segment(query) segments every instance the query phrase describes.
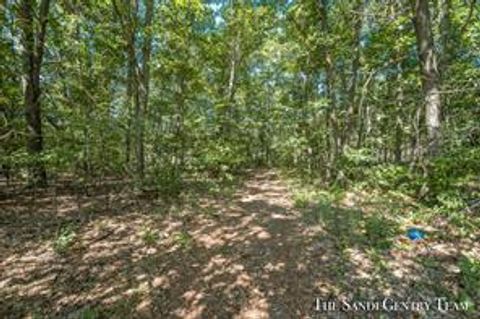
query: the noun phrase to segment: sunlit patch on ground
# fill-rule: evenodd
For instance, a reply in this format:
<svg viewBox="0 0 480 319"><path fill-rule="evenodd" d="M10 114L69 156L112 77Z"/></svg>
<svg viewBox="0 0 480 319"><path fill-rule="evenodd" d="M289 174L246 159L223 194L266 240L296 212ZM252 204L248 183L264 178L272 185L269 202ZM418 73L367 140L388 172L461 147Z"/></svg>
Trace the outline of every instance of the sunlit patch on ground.
<svg viewBox="0 0 480 319"><path fill-rule="evenodd" d="M392 219L387 208L381 208L364 194L348 194L339 202L308 203L297 209L287 186L272 172L260 172L247 181L229 199L197 193L194 202L172 207L160 207L161 203L131 201L125 196L107 203L104 196L81 199L79 206L74 196L62 196L55 205L49 200L38 201L34 212L26 201L4 203L9 207L0 229L2 259L0 263L0 317L21 318L30 316L79 317L84 313L102 317L182 318L307 318L316 314L312 306L315 298L381 298L387 296L399 298L422 298L439 296L458 297L463 290L461 262L462 258L480 259L478 233L465 238L434 236L416 245L404 237L407 217ZM427 229L432 235L445 230L445 225L439 222ZM456 317L475 317L474 313L454 313ZM429 318L442 317L435 313L429 313Z"/></svg>

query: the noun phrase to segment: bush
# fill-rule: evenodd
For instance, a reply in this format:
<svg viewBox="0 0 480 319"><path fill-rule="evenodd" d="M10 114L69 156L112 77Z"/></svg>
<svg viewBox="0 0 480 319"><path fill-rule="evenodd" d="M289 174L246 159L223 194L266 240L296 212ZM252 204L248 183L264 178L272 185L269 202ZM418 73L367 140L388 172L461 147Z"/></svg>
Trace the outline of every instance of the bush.
<svg viewBox="0 0 480 319"><path fill-rule="evenodd" d="M408 167L403 165L389 164L385 164L383 165L379 165L367 170L365 174L367 183L371 187L376 188L380 188L384 190L393 190L395 189L408 192L411 192L413 187L416 183L412 183L414 178L409 171Z"/></svg>
<svg viewBox="0 0 480 319"><path fill-rule="evenodd" d="M157 191L161 196L166 198L175 197L179 196L182 190L183 183L181 173L178 168L171 164L167 164L169 165L164 165L155 167L151 175L146 179L142 182L141 188L151 190Z"/></svg>
<svg viewBox="0 0 480 319"><path fill-rule="evenodd" d="M231 179L234 172L241 168L247 161L244 150L241 144L236 145L232 143L216 143L213 141L207 145L202 152L202 156L199 157L199 162L197 167L200 167L200 170L207 171L216 178L227 179L227 180Z"/></svg>

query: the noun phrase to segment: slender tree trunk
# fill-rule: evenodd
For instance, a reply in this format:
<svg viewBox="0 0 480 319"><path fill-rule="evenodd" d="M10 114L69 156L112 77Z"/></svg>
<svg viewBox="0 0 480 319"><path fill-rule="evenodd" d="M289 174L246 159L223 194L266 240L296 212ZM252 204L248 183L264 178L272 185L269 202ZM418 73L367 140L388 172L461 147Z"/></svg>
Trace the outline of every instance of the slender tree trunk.
<svg viewBox="0 0 480 319"><path fill-rule="evenodd" d="M240 50L240 36L238 32L237 33L231 44L230 60L229 62L228 81L226 89L226 95L227 105L225 109L223 123L223 132L228 135L230 130L229 120L230 116L234 113L234 106L236 90L237 75L238 69Z"/></svg>
<svg viewBox="0 0 480 319"><path fill-rule="evenodd" d="M451 11L451 0L442 0L440 9L441 15L440 30L441 34L441 38L440 38L442 49L439 60L439 66L441 67L439 71L443 77L446 74L450 61L453 55L453 44L451 32L452 32L451 19L450 13Z"/></svg>
<svg viewBox="0 0 480 319"><path fill-rule="evenodd" d="M439 75L437 65L437 61L434 49L434 45L430 20L429 7L429 0L414 0L414 22L417 41L417 47L420 60L422 80L425 104L425 119L427 131L427 147L426 152L428 156L434 156L438 154L440 146L440 124L441 102L439 90Z"/></svg>
<svg viewBox="0 0 480 319"><path fill-rule="evenodd" d="M327 134L326 138L327 140L327 159L328 169L330 170L337 157L338 150L339 146L338 139L338 123L335 115L336 105L336 98L333 87L334 83L334 74L333 67L331 61L330 55L331 54L327 53L326 58L327 62L326 79L326 93L330 100L331 106L331 110L327 112L326 116L327 126L331 130L327 130ZM333 172L329 172L328 175L332 175Z"/></svg>
<svg viewBox="0 0 480 319"><path fill-rule="evenodd" d="M136 0L126 1L113 0L112 5L120 23L123 32L125 44L127 73L126 80L126 87L125 108L127 111L127 122L125 134L125 167L128 174L130 171L130 167L132 143L132 129L135 114L134 96L137 89L135 86L136 70L135 44L136 22ZM130 9L134 7L134 11Z"/></svg>
<svg viewBox="0 0 480 319"><path fill-rule="evenodd" d="M363 147L364 138L365 132L366 121L368 121L368 114L369 116L368 106L364 108L364 102L369 88L371 84L375 74L375 72L371 72L367 78L364 83L362 88L361 95L358 102L358 109L357 128L358 132L357 133L357 143L356 147L359 149Z"/></svg>
<svg viewBox="0 0 480 319"><path fill-rule="evenodd" d="M353 49L355 53L352 63L352 73L351 82L348 91L348 107L347 111L345 115L345 128L343 133L342 144L342 148L348 145L353 124L354 124L354 117L356 112L358 117L357 94L358 71L360 67L361 45L361 31L363 23L363 11L364 9L363 0L359 0L355 12L362 13L357 19L355 25L355 45Z"/></svg>
<svg viewBox="0 0 480 319"><path fill-rule="evenodd" d="M128 80L130 86L127 90L129 94L127 98L133 105L134 120L133 121L135 136L136 178L141 181L144 179L144 106L145 106L143 97L148 96L147 90L144 86L144 80L142 77L142 71L138 65L137 54L137 40L138 24L139 0L134 0L123 2L115 0L112 3L115 11L118 16L125 34L125 38L127 54ZM151 13L153 16L153 3L146 3L146 19L149 25L151 22ZM127 137L127 148L130 144L129 132L128 128ZM150 44L146 44L144 50L150 50ZM150 34L146 38L150 39Z"/></svg>
<svg viewBox="0 0 480 319"><path fill-rule="evenodd" d="M133 92L132 94L133 71L131 67L132 65L128 62L127 80L127 84L125 102L125 108L127 112L127 125L125 135L125 154L125 164L128 169L130 165L131 153L131 143L132 137L131 139L132 121L132 98Z"/></svg>
<svg viewBox="0 0 480 319"><path fill-rule="evenodd" d="M35 159L30 171L30 183L34 185L46 185L47 179L45 168L40 158L43 148L43 143L41 113L41 103L40 99L41 95L40 76L44 50L44 46L48 17L50 0L41 0L38 15L38 25L36 29L35 15L35 1L29 0L21 0L19 8L19 21L22 32L24 84L24 100L27 128L27 149L30 156Z"/></svg>
<svg viewBox="0 0 480 319"><path fill-rule="evenodd" d="M143 131L144 121L144 114L140 96L139 85L140 87L140 71L138 67L136 59L135 58L134 65L135 71L134 82L133 99L135 114L135 144L136 166L136 172L138 180L144 180L144 135Z"/></svg>
<svg viewBox="0 0 480 319"><path fill-rule="evenodd" d="M143 120L144 122L143 110L141 98L141 90L140 86L142 85L141 72L138 63L136 54L137 48L137 26L138 20L137 16L139 7L138 0L133 0L126 8L126 12L123 13L119 11L122 19L127 16L126 22L124 22L124 28L126 29L127 41L128 68L129 70L131 90L129 100L131 101L133 110L134 141L135 165L135 173L137 178L141 181L144 179L144 155L143 132Z"/></svg>
<svg viewBox="0 0 480 319"><path fill-rule="evenodd" d="M145 172L144 136L145 126L145 115L148 110L149 97L150 79L150 64L152 41L152 34L151 27L154 11L154 4L153 0L146 0L145 5L145 23L143 31L144 33L144 41L142 50L143 56L142 69L137 71L137 79L136 77L137 90L135 100L135 107L137 135L136 147L137 167L137 174L140 179L143 180ZM135 62L135 67L138 67L136 61Z"/></svg>
<svg viewBox="0 0 480 319"><path fill-rule="evenodd" d="M182 74L174 81L177 88L175 91L175 101L177 106L177 110L175 126L176 132L177 137L180 141L179 145L175 148L175 173L178 178L184 170L185 162L186 140L184 129L185 113L185 80Z"/></svg>
<svg viewBox="0 0 480 319"><path fill-rule="evenodd" d="M142 86L142 99L143 107L145 114L148 112L149 97L150 87L150 64L152 44L152 32L151 27L154 14L154 0L146 0L145 24L144 28L145 38L143 47L142 52L143 50L142 76L143 81Z"/></svg>
<svg viewBox="0 0 480 319"><path fill-rule="evenodd" d="M440 13L441 17L440 24L440 34L441 50L439 56L439 70L441 82L448 81L449 73L449 67L455 56L455 36L456 32L453 32L451 18L452 5L451 0L442 0L441 3ZM441 97L441 103L444 105L449 105L451 95L446 94ZM444 124L448 123L448 112L444 112L442 120ZM465 23L468 25L469 17L468 15ZM463 28L461 29L458 34L463 33ZM476 1L472 0L472 4Z"/></svg>
<svg viewBox="0 0 480 319"><path fill-rule="evenodd" d="M339 146L338 122L335 115L336 107L336 97L334 88L335 76L334 64L332 58L329 48L325 48L324 54L326 65L325 69L326 77L325 81L326 89L326 94L330 101L331 106L331 110L326 112L326 140L327 154L326 158L327 166L326 174L327 179L331 179L333 174L332 167L337 157ZM321 26L322 32L328 34L329 30L328 19L328 1L324 0L318 0L318 5L321 15Z"/></svg>
<svg viewBox="0 0 480 319"><path fill-rule="evenodd" d="M237 61L238 43L238 36L237 36L232 46L231 58L230 59L229 77L227 91L227 97L229 105L229 108L231 108L235 97L236 87L235 88L236 78Z"/></svg>
<svg viewBox="0 0 480 319"><path fill-rule="evenodd" d="M402 86L402 74L403 69L402 68L401 63L398 63L397 72L397 77L396 81L397 85L396 96L397 105L395 115L396 116L395 123L395 147L394 151L395 157L395 161L399 164L402 160L402 156L403 134L403 127L402 114L404 106L403 102L404 98L404 94Z"/></svg>
<svg viewBox="0 0 480 319"><path fill-rule="evenodd" d="M395 148L394 152L395 156L395 162L400 163L402 160L402 153L403 133L401 123L401 119L399 115L397 115L395 129Z"/></svg>
<svg viewBox="0 0 480 319"><path fill-rule="evenodd" d="M418 104L414 113L412 116L413 129L413 133L411 143L411 150L412 166L415 162L419 162L421 160L421 156L423 152L422 146L422 142L420 125L422 114L423 114L422 109L422 105Z"/></svg>

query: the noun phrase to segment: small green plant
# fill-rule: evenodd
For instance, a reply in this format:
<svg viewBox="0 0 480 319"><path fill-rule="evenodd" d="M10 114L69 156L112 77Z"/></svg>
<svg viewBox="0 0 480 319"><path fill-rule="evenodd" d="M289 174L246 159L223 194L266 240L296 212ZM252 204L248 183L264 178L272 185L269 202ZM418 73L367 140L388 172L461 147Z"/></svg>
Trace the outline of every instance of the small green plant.
<svg viewBox="0 0 480 319"><path fill-rule="evenodd" d="M305 188L295 189L292 199L296 208L303 209L318 203L330 202L334 200L334 196L332 193L325 191L318 191L310 187Z"/></svg>
<svg viewBox="0 0 480 319"><path fill-rule="evenodd" d="M458 211L465 207L465 204L458 191L446 191L437 195L436 197L439 204L439 208L444 211L449 212L453 212Z"/></svg>
<svg viewBox="0 0 480 319"><path fill-rule="evenodd" d="M96 319L100 317L99 314L99 313L96 309L88 307L86 307L80 311L78 318L81 319Z"/></svg>
<svg viewBox="0 0 480 319"><path fill-rule="evenodd" d="M460 236L465 237L469 234L478 229L478 222L477 222L472 218L464 213L460 211L456 212L453 212L449 214L448 219L450 224L455 226L457 231Z"/></svg>
<svg viewBox="0 0 480 319"><path fill-rule="evenodd" d="M369 248L371 249L367 249L367 253L373 263L374 266L379 273L380 273L388 270L387 264L385 260L382 256L377 249L373 248Z"/></svg>
<svg viewBox="0 0 480 319"><path fill-rule="evenodd" d="M53 243L53 247L56 252L60 254L63 254L67 252L73 243L74 240L76 235L73 226L69 225L62 227L57 233L56 237Z"/></svg>
<svg viewBox="0 0 480 319"><path fill-rule="evenodd" d="M144 228L142 232L141 237L145 244L150 246L155 244L159 238L159 234L150 228Z"/></svg>
<svg viewBox="0 0 480 319"><path fill-rule="evenodd" d="M41 319L46 318L42 314L41 310L37 309L34 309L31 314L31 317L29 318L36 319Z"/></svg>
<svg viewBox="0 0 480 319"><path fill-rule="evenodd" d="M323 194L323 197L321 197L322 202L323 201L328 200L333 202L337 202L341 200L345 197L345 189L342 187L338 185L332 185L326 194Z"/></svg>
<svg viewBox="0 0 480 319"><path fill-rule="evenodd" d="M302 209L307 208L310 202L310 198L308 195L308 193L297 193L293 195L294 206L295 208Z"/></svg>
<svg viewBox="0 0 480 319"><path fill-rule="evenodd" d="M330 203L325 203L323 202L316 205L313 208L303 212L303 217L305 221L309 224L318 224L322 223L331 218L334 210Z"/></svg>
<svg viewBox="0 0 480 319"><path fill-rule="evenodd" d="M390 220L382 216L375 215L365 220L365 233L368 240L370 244L374 248L382 250L390 248L393 241L393 237L398 233L397 225Z"/></svg>
<svg viewBox="0 0 480 319"><path fill-rule="evenodd" d="M407 166L398 165L392 164L385 164L366 169L365 174L366 179L370 187L386 190L398 189L401 190L408 191L412 185L409 184L412 180Z"/></svg>
<svg viewBox="0 0 480 319"><path fill-rule="evenodd" d="M151 177L143 181L140 186L143 188L148 189L154 190L154 193L159 195L163 200L168 201L178 199L182 191L183 182L178 167L172 164L166 164L168 165L158 166L153 169L153 172Z"/></svg>
<svg viewBox="0 0 480 319"><path fill-rule="evenodd" d="M480 297L480 260L468 257L464 257L460 259L459 265L461 280L461 284L464 290L464 294L474 300L478 300Z"/></svg>
<svg viewBox="0 0 480 319"><path fill-rule="evenodd" d="M190 235L185 231L181 231L174 236L174 241L178 244L184 249L186 249L190 247L191 245L192 239Z"/></svg>

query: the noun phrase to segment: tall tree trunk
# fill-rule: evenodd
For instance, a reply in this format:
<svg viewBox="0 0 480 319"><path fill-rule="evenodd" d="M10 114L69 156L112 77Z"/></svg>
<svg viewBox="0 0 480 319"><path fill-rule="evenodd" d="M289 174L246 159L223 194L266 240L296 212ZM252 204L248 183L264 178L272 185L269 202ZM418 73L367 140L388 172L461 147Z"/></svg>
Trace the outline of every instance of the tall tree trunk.
<svg viewBox="0 0 480 319"><path fill-rule="evenodd" d="M403 131L403 125L402 116L404 105L404 93L402 85L403 69L400 61L397 66L397 72L396 83L397 87L396 92L396 96L397 106L395 112L396 119L395 120L395 147L394 152L395 158L395 162L400 163L402 160Z"/></svg>
<svg viewBox="0 0 480 319"><path fill-rule="evenodd" d="M145 0L145 22L143 31L144 33L144 41L142 49L143 57L141 72L137 77L137 83L138 87L137 94L137 99L135 108L136 112L137 128L137 146L136 150L137 164L137 174L142 181L144 177L145 165L144 142L145 120L145 115L148 109L150 82L150 64L152 41L152 32L151 27L154 11L154 4L153 0Z"/></svg>
<svg viewBox="0 0 480 319"><path fill-rule="evenodd" d="M154 12L154 0L146 0L146 6L145 19L144 32L145 36L142 50L143 54L142 73L142 100L143 108L145 115L148 111L149 98L150 86L150 65L152 42L152 34L151 26L153 18Z"/></svg>
<svg viewBox="0 0 480 319"><path fill-rule="evenodd" d="M331 106L331 110L326 112L326 126L327 166L326 174L327 179L333 178L333 173L332 166L336 159L339 148L338 122L335 115L336 107L336 97L334 88L335 76L334 62L332 60L332 56L330 52L330 48L325 48L324 54L326 63L325 71L326 75L325 83L326 87L326 95L330 100ZM328 34L329 30L328 19L328 0L318 0L318 5L321 15L321 28L323 32Z"/></svg>
<svg viewBox="0 0 480 319"><path fill-rule="evenodd" d="M395 125L394 146L393 153L395 162L399 164L402 160L402 151L404 132L403 125L404 103L403 78L402 55L402 51L400 47L395 47L395 60L397 60L397 71L395 83L396 87L395 94L395 99L397 103L394 114L395 114ZM393 2L391 6L391 16L397 16L397 12L402 7L402 3L397 3Z"/></svg>
<svg viewBox="0 0 480 319"><path fill-rule="evenodd" d="M449 73L449 67L455 56L455 35L460 35L463 31L463 27L460 33L454 32L452 28L451 17L452 5L451 0L442 0L440 10L441 19L440 22L440 35L441 50L439 56L439 70L441 82L444 83L448 81ZM441 97L441 103L444 105L449 105L450 98L455 98L450 95L446 94ZM444 111L443 118L443 122L448 123L448 113ZM469 17L468 16L465 23L468 23ZM471 0L473 4L476 0Z"/></svg>
<svg viewBox="0 0 480 319"><path fill-rule="evenodd" d="M434 156L438 154L440 146L440 122L441 102L439 90L439 77L430 20L429 5L428 0L412 0L414 8L414 21L417 43L417 47L420 60L422 80L425 104L425 119L427 131L427 147L426 151L428 156Z"/></svg>
<svg viewBox="0 0 480 319"><path fill-rule="evenodd" d="M180 145L176 146L175 159L175 165L176 175L178 178L184 170L185 164L186 138L184 130L185 114L185 80L183 75L181 75L176 79L175 84L178 87L175 91L175 100L177 105L176 134L180 141Z"/></svg>
<svg viewBox="0 0 480 319"><path fill-rule="evenodd" d="M144 114L142 105L140 97L140 92L139 88L140 84L140 71L135 58L134 61L134 67L135 71L134 82L133 99L135 114L135 146L136 168L136 175L139 180L143 180L144 176L144 135L143 131L144 123Z"/></svg>
<svg viewBox="0 0 480 319"><path fill-rule="evenodd" d="M43 148L43 143L40 99L41 95L40 76L44 50L44 46L48 17L50 0L41 0L38 15L38 25L36 29L35 15L35 1L31 0L21 0L19 8L19 20L22 33L24 80L24 101L28 135L27 149L30 156L35 159L30 172L30 184L43 186L47 184L47 178L45 168L40 158Z"/></svg>
<svg viewBox="0 0 480 319"><path fill-rule="evenodd" d="M440 67L439 71L443 77L446 74L449 63L453 55L454 50L452 40L451 15L450 17L451 9L451 0L442 0L440 10L441 14L440 29L441 36L440 38L442 50L439 59L439 63Z"/></svg>
<svg viewBox="0 0 480 319"><path fill-rule="evenodd" d="M238 65L240 61L239 57L240 53L240 35L238 30L231 44L231 48L228 74L228 81L226 89L226 99L227 103L224 114L223 124L222 131L228 135L230 130L230 126L229 122L231 115L235 112L234 107L236 88Z"/></svg>
<svg viewBox="0 0 480 319"><path fill-rule="evenodd" d="M127 13L130 12L129 7L133 4L126 1L113 0L112 5L113 9L119 20L124 37L125 45L127 74L125 80L126 85L125 108L127 112L127 121L125 135L125 168L129 174L130 168L132 142L132 133L133 111L134 113L133 105L135 68L135 28L132 22L132 17Z"/></svg>
<svg viewBox="0 0 480 319"><path fill-rule="evenodd" d="M418 104L414 112L411 117L411 122L413 125L413 131L411 139L411 163L413 166L416 162L420 161L422 153L423 153L422 148L422 144L420 124L422 115L423 114L422 109L422 105Z"/></svg>
<svg viewBox="0 0 480 319"><path fill-rule="evenodd" d="M132 140L131 136L132 124L132 98L133 92L132 94L133 86L132 88L133 76L133 71L131 66L133 66L129 61L128 66L126 84L127 86L126 91L125 104L125 108L127 112L127 122L125 136L125 164L127 169L129 169L131 156L131 148ZM130 56L130 52L129 55Z"/></svg>
<svg viewBox="0 0 480 319"><path fill-rule="evenodd" d="M355 10L360 15L357 19L355 25L355 44L353 49L355 53L352 63L352 71L351 82L348 91L348 107L347 111L345 115L345 126L342 139L342 149L348 145L354 121L355 112L358 117L357 94L358 71L360 67L361 45L361 31L363 23L363 11L364 9L363 0L359 0Z"/></svg>
<svg viewBox="0 0 480 319"><path fill-rule="evenodd" d="M136 178L142 181L144 177L144 140L143 136L144 118L144 111L142 99L146 92L142 87L144 83L142 77L142 71L138 65L137 54L137 48L138 16L139 6L138 0L134 0L123 2L118 2L114 0L112 4L120 20L125 36L127 55L127 64L129 77L128 82L130 94L127 98L133 105L134 120L133 121L135 136ZM129 138L127 138L127 147L129 147ZM146 7L150 7L149 3Z"/></svg>
<svg viewBox="0 0 480 319"><path fill-rule="evenodd" d="M230 62L229 77L227 91L227 97L229 105L229 108L231 108L235 97L236 89L235 85L236 81L236 76L237 62L238 58L237 57L239 49L239 45L238 40L239 42L238 35L235 38L234 42L232 45L232 49L231 53Z"/></svg>
<svg viewBox="0 0 480 319"><path fill-rule="evenodd" d="M366 79L363 85L361 92L360 98L358 99L357 124L357 143L356 147L359 149L363 147L364 138L365 132L365 127L369 120L368 118L369 114L368 106L364 108L364 104L367 94L368 90L372 83L372 79L373 79L376 72L370 72L369 76Z"/></svg>
<svg viewBox="0 0 480 319"><path fill-rule="evenodd" d="M143 181L144 177L144 140L143 136L144 114L142 104L142 76L142 72L139 66L137 58L137 41L136 41L138 29L137 25L138 23L138 17L139 5L138 0L133 0L130 8L131 10L129 21L130 26L129 59L130 68L133 72L132 91L133 96L134 112L135 142L136 173L137 180Z"/></svg>

